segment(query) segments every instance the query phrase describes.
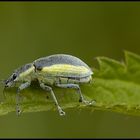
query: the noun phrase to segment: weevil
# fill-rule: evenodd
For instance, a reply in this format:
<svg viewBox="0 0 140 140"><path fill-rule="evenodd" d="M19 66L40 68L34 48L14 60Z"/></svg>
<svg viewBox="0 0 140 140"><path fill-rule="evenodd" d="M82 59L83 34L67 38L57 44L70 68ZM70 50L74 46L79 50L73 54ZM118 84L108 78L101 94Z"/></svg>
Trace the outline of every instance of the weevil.
<svg viewBox="0 0 140 140"><path fill-rule="evenodd" d="M54 54L56 55L52 55L45 57L40 58L32 62L33 63L26 64L20 67L14 71L8 79L4 81L5 88L12 87L18 85L17 94L16 107L16 111L19 115L21 111L19 105L19 95L20 91L30 86L32 81L36 79L38 80L41 88L49 92L52 96L54 102L60 115L65 115L65 113L60 106L53 91L53 86L59 87L62 88L72 88L76 89L78 94L79 94L79 102L82 102L89 105L93 103L93 101L89 101L84 98L81 92L79 84L84 83L88 83L92 80L92 76L93 72L87 64L85 63L80 59L74 56L66 54Z"/></svg>

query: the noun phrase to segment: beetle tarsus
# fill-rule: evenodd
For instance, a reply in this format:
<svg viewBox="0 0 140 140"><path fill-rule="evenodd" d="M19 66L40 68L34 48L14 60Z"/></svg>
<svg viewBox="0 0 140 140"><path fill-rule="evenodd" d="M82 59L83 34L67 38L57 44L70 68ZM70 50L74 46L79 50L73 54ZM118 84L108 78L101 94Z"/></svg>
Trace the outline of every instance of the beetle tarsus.
<svg viewBox="0 0 140 140"><path fill-rule="evenodd" d="M58 107L59 115L62 116L66 115L65 114L65 113L59 105Z"/></svg>
<svg viewBox="0 0 140 140"><path fill-rule="evenodd" d="M19 95L20 91L18 87L16 98L16 112L17 116L19 116L21 111L19 106L19 102L20 98Z"/></svg>
<svg viewBox="0 0 140 140"><path fill-rule="evenodd" d="M17 116L20 116L21 112L21 110L19 106L19 104L17 104L16 107L16 112Z"/></svg>
<svg viewBox="0 0 140 140"><path fill-rule="evenodd" d="M82 102L87 105L92 105L96 103L94 100L90 101L84 99Z"/></svg>
<svg viewBox="0 0 140 140"><path fill-rule="evenodd" d="M92 105L96 103L94 100L90 101L85 99L84 98L82 95L82 93L79 100L79 102L81 102L87 105Z"/></svg>

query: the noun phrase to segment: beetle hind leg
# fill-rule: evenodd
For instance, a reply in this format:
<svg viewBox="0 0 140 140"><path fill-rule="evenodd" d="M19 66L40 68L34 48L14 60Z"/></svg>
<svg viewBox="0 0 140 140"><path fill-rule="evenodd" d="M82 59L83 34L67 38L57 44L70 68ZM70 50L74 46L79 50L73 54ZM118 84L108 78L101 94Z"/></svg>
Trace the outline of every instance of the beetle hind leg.
<svg viewBox="0 0 140 140"><path fill-rule="evenodd" d="M95 101L89 101L85 99L84 98L81 92L81 90L78 84L58 84L57 82L56 86L58 87L65 88L72 88L77 90L79 95L79 102L82 102L88 105L94 104L92 103Z"/></svg>

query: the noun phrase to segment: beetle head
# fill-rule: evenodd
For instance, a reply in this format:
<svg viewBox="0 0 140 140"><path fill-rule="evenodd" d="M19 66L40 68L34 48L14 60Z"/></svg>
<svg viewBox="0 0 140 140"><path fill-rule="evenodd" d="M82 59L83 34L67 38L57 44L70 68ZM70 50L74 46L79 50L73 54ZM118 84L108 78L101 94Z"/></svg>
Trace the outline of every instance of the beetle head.
<svg viewBox="0 0 140 140"><path fill-rule="evenodd" d="M3 81L5 86L5 88L14 86L16 80L18 76L18 75L15 71L8 79Z"/></svg>
<svg viewBox="0 0 140 140"><path fill-rule="evenodd" d="M15 86L16 83L20 83L28 81L31 81L33 77L34 69L33 65L31 64L33 63L28 63L30 64L26 64L20 67L14 71L10 77L6 80L4 80L4 84L5 88L7 87L11 87Z"/></svg>

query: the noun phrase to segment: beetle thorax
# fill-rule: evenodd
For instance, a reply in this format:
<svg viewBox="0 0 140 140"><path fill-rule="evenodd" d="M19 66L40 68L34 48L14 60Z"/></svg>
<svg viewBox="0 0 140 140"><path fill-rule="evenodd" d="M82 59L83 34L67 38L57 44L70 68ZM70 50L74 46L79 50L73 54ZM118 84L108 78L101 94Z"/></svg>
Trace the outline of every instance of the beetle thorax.
<svg viewBox="0 0 140 140"><path fill-rule="evenodd" d="M34 66L31 66L31 67L23 72L19 73L18 79L16 80L21 81L32 81L35 77L35 70Z"/></svg>

